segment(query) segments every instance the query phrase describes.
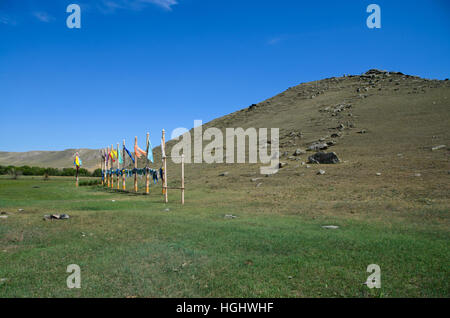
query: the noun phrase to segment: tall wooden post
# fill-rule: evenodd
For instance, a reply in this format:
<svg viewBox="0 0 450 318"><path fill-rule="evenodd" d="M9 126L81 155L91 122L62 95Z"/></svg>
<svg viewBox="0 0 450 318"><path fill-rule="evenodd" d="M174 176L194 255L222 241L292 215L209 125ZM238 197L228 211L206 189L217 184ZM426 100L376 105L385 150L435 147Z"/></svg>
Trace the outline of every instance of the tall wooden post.
<svg viewBox="0 0 450 318"><path fill-rule="evenodd" d="M104 149L105 153L104 169L105 173L105 187L107 184L108 177L107 172L107 149Z"/></svg>
<svg viewBox="0 0 450 318"><path fill-rule="evenodd" d="M76 166L76 187L80 186L79 185L79 175L78 177L79 171L79 166Z"/></svg>
<svg viewBox="0 0 450 318"><path fill-rule="evenodd" d="M162 133L162 142L163 166L163 192L165 196L165 203L168 203L168 199L167 176L167 157L165 149L165 131L163 128Z"/></svg>
<svg viewBox="0 0 450 318"><path fill-rule="evenodd" d="M147 152L146 165L146 194L149 194L149 188L150 178L148 168L148 154ZM146 143L147 151L150 151L148 150L149 138L149 133L147 133L146 138Z"/></svg>
<svg viewBox="0 0 450 318"><path fill-rule="evenodd" d="M125 169L125 151L124 153L125 149L125 138L123 141L123 149L122 153L123 161L123 169ZM126 177L124 172L122 175L122 188L125 192L126 188Z"/></svg>
<svg viewBox="0 0 450 318"><path fill-rule="evenodd" d="M112 173L111 176L111 188L114 188L114 178ZM114 168L113 161L113 155L111 155L111 170L112 172ZM113 144L111 146L111 154L114 151Z"/></svg>
<svg viewBox="0 0 450 318"><path fill-rule="evenodd" d="M107 149L107 155L106 153L107 158L107 162L108 164L105 163L106 167L107 171L108 169L107 180L107 187L110 187L111 175L110 177L109 170L109 164L110 160L109 155L110 151L108 146Z"/></svg>
<svg viewBox="0 0 450 318"><path fill-rule="evenodd" d="M181 157L181 204L184 205L184 173L184 154L182 154Z"/></svg>
<svg viewBox="0 0 450 318"><path fill-rule="evenodd" d="M137 192L138 192L138 189L137 174L138 160L136 152L136 150L135 151L134 155L135 161L135 162L134 166L136 170L135 169L134 180L134 191ZM135 136L135 147L137 144L137 136ZM136 147L134 148L136 149Z"/></svg>
<svg viewBox="0 0 450 318"><path fill-rule="evenodd" d="M117 169L120 170L119 153L119 143L117 143ZM118 172L117 177L117 190L120 190L120 176Z"/></svg>
<svg viewBox="0 0 450 318"><path fill-rule="evenodd" d="M163 169L159 170L163 172L160 177L161 177L162 181L162 192L163 196L165 194L164 181L164 172L163 173L165 156L164 147L164 142L163 142L165 138L165 131L163 128L162 132L161 143L161 150L162 168Z"/></svg>
<svg viewBox="0 0 450 318"><path fill-rule="evenodd" d="M101 170L102 174L101 179L101 184L103 187L104 183L104 175L105 177L104 172L104 152L105 151L101 150Z"/></svg>
<svg viewBox="0 0 450 318"><path fill-rule="evenodd" d="M103 186L107 185L106 184L106 160L105 149L103 149L103 158L104 156L102 165L103 173Z"/></svg>

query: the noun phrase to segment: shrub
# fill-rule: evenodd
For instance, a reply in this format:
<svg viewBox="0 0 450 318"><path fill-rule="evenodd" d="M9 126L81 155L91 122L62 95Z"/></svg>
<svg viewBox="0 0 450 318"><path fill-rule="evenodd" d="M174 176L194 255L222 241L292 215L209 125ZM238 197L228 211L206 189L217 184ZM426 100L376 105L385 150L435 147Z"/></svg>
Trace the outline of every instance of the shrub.
<svg viewBox="0 0 450 318"><path fill-rule="evenodd" d="M76 168L64 168L62 169L54 168L31 167L26 165L20 167L12 166L0 166L0 175L4 175L8 174L15 177L15 179L22 174L28 176L44 176L44 179L47 180L49 176L76 176ZM79 168L79 176L89 177L93 176L97 177L101 177L101 169L97 169L91 174L86 168Z"/></svg>
<svg viewBox="0 0 450 318"><path fill-rule="evenodd" d="M101 177L102 175L102 169L99 168L95 170L92 174L93 177Z"/></svg>

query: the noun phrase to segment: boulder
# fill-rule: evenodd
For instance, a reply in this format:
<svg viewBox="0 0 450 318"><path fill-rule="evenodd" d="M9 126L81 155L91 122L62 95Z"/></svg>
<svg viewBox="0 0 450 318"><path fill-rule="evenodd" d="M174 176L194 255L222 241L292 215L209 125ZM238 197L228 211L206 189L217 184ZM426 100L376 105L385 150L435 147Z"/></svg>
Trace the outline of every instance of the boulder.
<svg viewBox="0 0 450 318"><path fill-rule="evenodd" d="M369 70L364 74L369 75L376 75L387 74L388 72L384 70L375 69L371 69Z"/></svg>
<svg viewBox="0 0 450 318"><path fill-rule="evenodd" d="M308 147L309 152L310 151L313 151L324 150L328 148L328 145L325 143L320 142L318 143L314 143Z"/></svg>
<svg viewBox="0 0 450 318"><path fill-rule="evenodd" d="M435 146L431 148L432 151L441 150L439 149L443 149L447 146L445 145L438 145L440 146Z"/></svg>
<svg viewBox="0 0 450 318"><path fill-rule="evenodd" d="M322 152L320 152L308 157L308 159L309 163L326 164L335 164L340 162L340 160L337 156L335 152L326 153Z"/></svg>
<svg viewBox="0 0 450 318"><path fill-rule="evenodd" d="M68 219L70 218L69 215L65 214L53 214L51 215L44 215L43 219L46 220L54 220L52 219L61 220Z"/></svg>
<svg viewBox="0 0 450 318"><path fill-rule="evenodd" d="M324 225L326 226L322 226L322 228L327 229L338 229L339 227L340 226L332 225Z"/></svg>
<svg viewBox="0 0 450 318"><path fill-rule="evenodd" d="M304 150L300 149L296 149L294 153L292 154L295 156L299 156L306 153Z"/></svg>

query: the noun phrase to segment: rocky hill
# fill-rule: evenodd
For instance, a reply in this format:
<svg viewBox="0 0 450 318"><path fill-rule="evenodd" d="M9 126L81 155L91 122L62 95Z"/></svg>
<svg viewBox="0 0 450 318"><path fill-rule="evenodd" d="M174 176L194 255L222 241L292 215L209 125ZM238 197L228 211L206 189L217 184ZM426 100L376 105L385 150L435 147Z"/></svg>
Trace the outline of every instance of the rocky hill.
<svg viewBox="0 0 450 318"><path fill-rule="evenodd" d="M432 80L404 74L373 69L361 75L348 75L299 84L273 97L207 123L203 124L203 130L213 126L225 132L226 127L280 128L280 159L284 165L278 176L283 176L283 170L290 175L302 174L302 168L309 166L307 158L318 149L336 152L342 163L351 162L355 167L359 165L376 167L388 164L392 168L404 169L405 166L417 163L417 168L431 165L443 167L448 165L448 145L450 145L450 117L448 113L450 102L450 82L446 80ZM91 170L100 167L99 150L85 149L69 149L62 151L36 151L21 153L0 152L0 164L48 166L57 167L71 167L73 154L79 150L85 167ZM235 170L234 177L252 175L256 173L258 166L217 164L194 164L187 168L187 174L193 173L208 179L222 170ZM154 167L160 167L160 151L158 146L154 151L156 160ZM169 141L167 153L175 141ZM441 146L440 151L431 151L436 146Z"/></svg>
<svg viewBox="0 0 450 318"><path fill-rule="evenodd" d="M256 196L272 194L278 199L301 195L319 187L331 187L339 183L350 192L367 187L407 187L414 183L418 188L439 192L448 187L450 128L450 82L446 80L433 80L403 74L372 69L363 74L329 78L297 85L273 97L207 123L202 128L215 127L225 132L226 127L280 128L280 159L282 167L278 173L268 178L259 173L260 164L192 164L186 166L186 183L207 183L213 192L228 187L243 187ZM326 152L335 152L340 160L340 164L319 165L308 162L308 158L319 150ZM179 167L172 164L170 168L170 180L176 186L179 182ZM156 149L157 164L160 149ZM170 153L171 141L167 145Z"/></svg>

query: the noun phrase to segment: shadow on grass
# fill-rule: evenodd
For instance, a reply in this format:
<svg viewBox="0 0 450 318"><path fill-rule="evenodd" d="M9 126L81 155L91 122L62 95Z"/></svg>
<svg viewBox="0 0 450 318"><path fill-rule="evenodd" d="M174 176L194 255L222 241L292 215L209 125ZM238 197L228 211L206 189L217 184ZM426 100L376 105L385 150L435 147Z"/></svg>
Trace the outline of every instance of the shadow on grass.
<svg viewBox="0 0 450 318"><path fill-rule="evenodd" d="M92 191L109 193L114 194L118 194L132 196L147 196L151 194L152 193L138 192L132 192L127 190L117 189L107 188L99 186L95 187L92 187L91 189Z"/></svg>

